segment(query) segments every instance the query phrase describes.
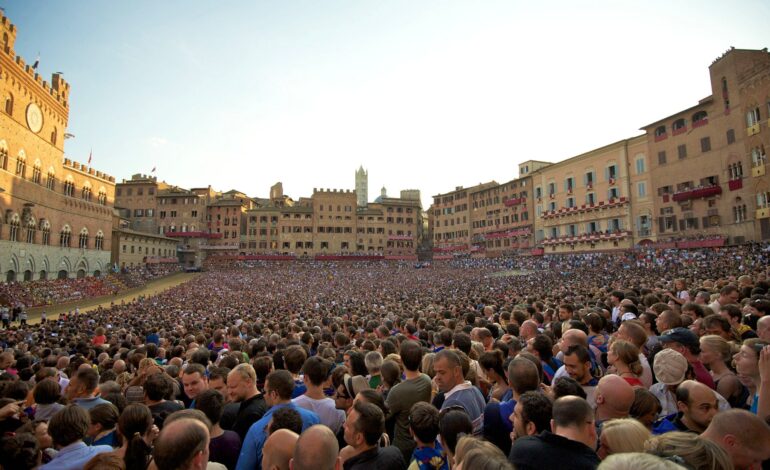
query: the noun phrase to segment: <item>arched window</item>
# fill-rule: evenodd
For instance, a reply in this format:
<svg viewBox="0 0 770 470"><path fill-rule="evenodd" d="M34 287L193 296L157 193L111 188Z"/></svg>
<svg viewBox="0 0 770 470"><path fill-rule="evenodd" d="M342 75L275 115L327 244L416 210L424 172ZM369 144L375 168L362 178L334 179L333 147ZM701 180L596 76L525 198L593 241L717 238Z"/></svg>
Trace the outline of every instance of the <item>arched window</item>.
<svg viewBox="0 0 770 470"><path fill-rule="evenodd" d="M51 133L51 143L54 145L56 145L57 141L57 129L55 126Z"/></svg>
<svg viewBox="0 0 770 470"><path fill-rule="evenodd" d="M82 189L82 193L81 195L82 199L87 201L91 201L92 195L92 191L91 187L89 183L86 183Z"/></svg>
<svg viewBox="0 0 770 470"><path fill-rule="evenodd" d="M692 117L692 121L693 127L697 127L698 126L707 124L708 120L708 115L706 111L700 111L696 112Z"/></svg>
<svg viewBox="0 0 770 470"><path fill-rule="evenodd" d="M66 248L70 247L71 235L71 230L69 226L70 225L65 225L62 229L60 233L60 247Z"/></svg>
<svg viewBox="0 0 770 470"><path fill-rule="evenodd" d="M666 134L666 127L665 125L661 125L656 128L654 133L655 137L659 137L667 135Z"/></svg>
<svg viewBox="0 0 770 470"><path fill-rule="evenodd" d="M88 230L85 228L83 228L80 233L79 236L79 243L78 245L80 249L84 249L88 248L88 241L89 237L88 234Z"/></svg>
<svg viewBox="0 0 770 470"><path fill-rule="evenodd" d="M63 186L64 191L63 192L65 196L70 196L70 197L74 196L75 186L71 176L68 176Z"/></svg>
<svg viewBox="0 0 770 470"><path fill-rule="evenodd" d="M9 38L7 33L3 33L3 51L7 53L8 51L9 53Z"/></svg>
<svg viewBox="0 0 770 470"><path fill-rule="evenodd" d="M7 170L8 158L9 153L6 141L2 140L0 143L0 166L3 170Z"/></svg>
<svg viewBox="0 0 770 470"><path fill-rule="evenodd" d="M6 96L4 109L7 114L11 115L13 114L14 100L13 95L9 94Z"/></svg>
<svg viewBox="0 0 770 470"><path fill-rule="evenodd" d="M672 130L674 134L681 132L682 132L687 129L686 128L686 123L684 118L680 118L675 121L674 122L672 126Z"/></svg>
<svg viewBox="0 0 770 470"><path fill-rule="evenodd" d="M100 230L95 237L95 243L94 248L97 250L102 250L103 248L104 236L102 231Z"/></svg>
<svg viewBox="0 0 770 470"><path fill-rule="evenodd" d="M55 172L53 168L49 168L46 181L46 185L47 189L52 190L56 189L55 188L55 184L56 180L55 176Z"/></svg>
<svg viewBox="0 0 770 470"><path fill-rule="evenodd" d="M106 205L107 203L107 198L106 191L104 188L100 188L98 196L98 203L101 205Z"/></svg>
<svg viewBox="0 0 770 470"><path fill-rule="evenodd" d="M33 167L32 180L34 183L40 184L41 180L41 164L39 160L37 160L34 165Z"/></svg>
<svg viewBox="0 0 770 470"><path fill-rule="evenodd" d="M22 177L20 178L25 178L26 168L26 157L24 151L20 151L17 157L16 171L16 175Z"/></svg>
<svg viewBox="0 0 770 470"><path fill-rule="evenodd" d="M40 226L41 224L42 240L42 244L48 246L46 245L50 245L50 223L46 220L42 220Z"/></svg>
<svg viewBox="0 0 770 470"><path fill-rule="evenodd" d="M10 229L9 234L9 239L12 243L18 241L20 223L19 214L14 214L11 219L11 221L9 225Z"/></svg>
<svg viewBox="0 0 770 470"><path fill-rule="evenodd" d="M37 228L36 222L34 218L30 217L26 225L26 242L30 244L35 243L36 231L36 226Z"/></svg>

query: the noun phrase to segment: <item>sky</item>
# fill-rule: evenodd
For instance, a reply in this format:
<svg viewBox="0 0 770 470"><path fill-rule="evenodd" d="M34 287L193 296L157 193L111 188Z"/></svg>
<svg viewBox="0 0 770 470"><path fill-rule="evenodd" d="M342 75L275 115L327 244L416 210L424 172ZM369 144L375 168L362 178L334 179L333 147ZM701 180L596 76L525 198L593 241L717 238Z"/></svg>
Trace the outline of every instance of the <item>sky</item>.
<svg viewBox="0 0 770 470"><path fill-rule="evenodd" d="M88 0L0 0L7 16L18 28L15 51L31 64L40 54L39 72L48 82L52 73L62 71L71 88L68 132L75 136L65 142L65 157L85 163L92 152L92 166L121 180L156 168L157 179L186 188L209 186L222 191L237 189L253 197L267 197L271 185L281 180L285 193L295 199L312 194L313 188L355 189L354 171L362 165L369 171L369 201L377 197L383 185L391 197L403 189L420 189L425 210L435 195L493 180L502 183L518 177L518 163L532 159L556 162L641 133L640 127L691 106L710 94L708 66L729 48L760 49L770 46L770 2L765 0L587 1L316 0L312 1Z"/></svg>

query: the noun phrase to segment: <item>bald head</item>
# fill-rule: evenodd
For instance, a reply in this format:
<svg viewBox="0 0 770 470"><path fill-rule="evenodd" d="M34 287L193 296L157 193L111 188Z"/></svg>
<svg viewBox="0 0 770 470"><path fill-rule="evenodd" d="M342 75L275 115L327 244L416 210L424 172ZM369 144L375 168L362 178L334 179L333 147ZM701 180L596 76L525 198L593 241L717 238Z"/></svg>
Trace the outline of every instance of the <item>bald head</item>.
<svg viewBox="0 0 770 470"><path fill-rule="evenodd" d="M568 329L562 336L562 344L568 346L580 345L588 348L587 334L581 330L575 329Z"/></svg>
<svg viewBox="0 0 770 470"><path fill-rule="evenodd" d="M766 341L770 341L770 315L762 316L758 321L757 326L757 333L760 339Z"/></svg>
<svg viewBox="0 0 770 470"><path fill-rule="evenodd" d="M208 461L209 432L207 427L201 421L191 418L181 418L166 424L154 443L153 458L158 469L169 469L180 470L184 469L199 470L205 469Z"/></svg>
<svg viewBox="0 0 770 470"><path fill-rule="evenodd" d="M602 420L628 417L631 407L635 400L635 393L633 387L624 379L617 375L611 374L605 376L600 379L595 393L597 406L596 411L596 416L598 420Z"/></svg>
<svg viewBox="0 0 770 470"><path fill-rule="evenodd" d="M287 429L279 429L271 434L266 440L263 448L262 465L262 470L289 470L289 463L292 458L299 435Z"/></svg>
<svg viewBox="0 0 770 470"><path fill-rule="evenodd" d="M290 466L291 470L335 470L338 465L338 461L339 445L335 435L328 426L320 425L315 425L307 429L297 440Z"/></svg>
<svg viewBox="0 0 770 470"><path fill-rule="evenodd" d="M714 417L708 427L701 436L717 444L725 450L732 460L736 470L750 469L754 467L758 468L762 461L770 459L770 427L759 417L745 410L734 409L717 413Z"/></svg>
<svg viewBox="0 0 770 470"><path fill-rule="evenodd" d="M535 337L538 333L538 328L537 324L532 320L525 320L521 326L520 331L520 337L525 340L528 340Z"/></svg>

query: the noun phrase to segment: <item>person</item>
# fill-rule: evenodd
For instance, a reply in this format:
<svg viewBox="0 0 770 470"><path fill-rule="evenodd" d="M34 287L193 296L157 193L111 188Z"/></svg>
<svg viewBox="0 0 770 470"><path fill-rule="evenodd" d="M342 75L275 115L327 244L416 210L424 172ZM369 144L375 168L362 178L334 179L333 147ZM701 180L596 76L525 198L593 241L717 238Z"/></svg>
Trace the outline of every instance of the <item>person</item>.
<svg viewBox="0 0 770 470"><path fill-rule="evenodd" d="M538 390L540 385L540 376L536 365L531 361L523 357L515 357L508 366L507 375L513 394L511 398L502 403L492 402L487 404L484 411L483 432L484 438L494 443L507 455L510 451L511 441L508 437L513 430L513 423L509 418L513 413L518 400L523 393Z"/></svg>
<svg viewBox="0 0 770 470"><path fill-rule="evenodd" d="M645 442L645 451L654 455L678 462L685 468L700 469L732 469L732 463L726 452L715 443L694 433L674 431L652 437Z"/></svg>
<svg viewBox="0 0 770 470"><path fill-rule="evenodd" d="M629 453L618 453L610 455L599 465L598 470L682 470L683 467L670 460L666 460L660 457L646 453L631 452Z"/></svg>
<svg viewBox="0 0 770 470"><path fill-rule="evenodd" d="M74 404L69 404L55 414L49 424L49 432L53 439L53 444L60 450L50 462L40 467L41 470L78 470L93 457L98 454L113 451L112 447L106 445L88 446L83 442L90 422L88 412L84 408Z"/></svg>
<svg viewBox="0 0 770 470"><path fill-rule="evenodd" d="M553 432L545 431L537 435L517 438L512 447L509 459L517 470L540 470L546 468L560 468L568 462L571 469L579 470L584 469L595 469L600 462L595 450L597 438L594 420L594 412L589 402L582 398L574 396L565 396L554 401L551 425Z"/></svg>
<svg viewBox="0 0 770 470"><path fill-rule="evenodd" d="M356 402L348 415L344 426L346 443L352 448L352 452L342 465L345 470L394 470L405 469L406 465L400 450L396 446L378 447L378 443L384 430L385 421L384 414L376 405L362 402Z"/></svg>
<svg viewBox="0 0 770 470"><path fill-rule="evenodd" d="M338 456L339 448L336 437L327 426L319 425L315 425L310 427L300 435L296 443L290 465L290 470L340 470L341 466L340 460Z"/></svg>
<svg viewBox="0 0 770 470"><path fill-rule="evenodd" d="M610 455L618 453L635 452L644 452L644 442L651 437L651 432L643 424L636 420L631 418L623 418L621 419L612 419L605 422L602 426L602 431L599 437L599 446L597 452L598 457L602 460L606 459Z"/></svg>
<svg viewBox="0 0 770 470"><path fill-rule="evenodd" d="M388 410L387 420L395 420L393 441L393 445L401 450L404 461L410 459L415 446L415 443L410 434L408 421L411 408L415 403L422 401L429 402L431 398L432 388L431 379L426 375L420 372L423 352L420 344L414 341L408 340L401 343L399 352L404 368L404 380L392 387L386 398L386 406Z"/></svg>
<svg viewBox="0 0 770 470"><path fill-rule="evenodd" d="M571 345L564 354L564 368L569 377L577 381L586 394L586 398L591 405L595 406L595 390L598 383L598 378L592 375L592 364L588 349L582 345Z"/></svg>
<svg viewBox="0 0 770 470"><path fill-rule="evenodd" d="M634 388L624 379L616 375L611 374L603 377L598 382L595 393L595 416L597 427L597 431L603 432L603 423L608 420L624 418L629 417L630 410L634 402L635 398Z"/></svg>
<svg viewBox="0 0 770 470"><path fill-rule="evenodd" d="M208 429L204 423L194 418L180 418L165 424L157 439L152 452L153 464L157 470L204 470L207 466L209 454L209 434Z"/></svg>
<svg viewBox="0 0 770 470"><path fill-rule="evenodd" d="M205 367L197 363L190 363L185 367L182 379L185 395L191 400L189 408L194 408L195 402L197 395L208 389L208 380Z"/></svg>
<svg viewBox="0 0 770 470"><path fill-rule="evenodd" d="M99 374L92 368L88 367L86 368L80 368L70 381L65 391L66 397L74 404L88 410L98 405L110 403L96 395L99 381Z"/></svg>
<svg viewBox="0 0 770 470"><path fill-rule="evenodd" d="M709 370L714 380L716 387L716 391L727 400L731 407L744 407L748 398L748 390L740 381L737 376L728 366L732 361L732 347L724 338L714 335L705 335L700 338L700 346L701 352L699 359Z"/></svg>
<svg viewBox="0 0 770 470"><path fill-rule="evenodd" d="M677 406L679 411L673 421L674 426L680 431L700 434L705 430L719 409L717 399L712 389L699 382L691 380L683 381L677 388L676 392Z"/></svg>
<svg viewBox="0 0 770 470"><path fill-rule="evenodd" d="M261 465L264 470L289 470L291 461L299 436L297 433L287 429L279 429L271 433L265 442Z"/></svg>
<svg viewBox="0 0 770 470"><path fill-rule="evenodd" d="M449 470L448 461L441 445L437 438L439 431L440 412L434 407L428 403L424 402L418 402L411 408L409 421L410 432L414 437L416 445L411 461L409 464L409 470Z"/></svg>
<svg viewBox="0 0 770 470"><path fill-rule="evenodd" d="M512 393L509 386L507 374L503 366L506 358L500 349L496 348L490 351L486 351L480 355L478 362L490 382L492 386L486 400L495 402L506 401L511 397Z"/></svg>
<svg viewBox="0 0 770 470"><path fill-rule="evenodd" d="M442 410L439 414L439 434L443 447L447 454L447 458L451 468L457 443L461 435L470 435L474 429L471 421L466 412L460 407L454 407L454 408Z"/></svg>
<svg viewBox="0 0 770 470"><path fill-rule="evenodd" d="M730 304L737 304L740 298L740 291L736 286L732 285L728 285L720 289L719 296L712 303L708 305L714 313L720 313L722 306Z"/></svg>
<svg viewBox="0 0 770 470"><path fill-rule="evenodd" d="M485 400L480 390L464 379L460 356L452 350L443 350L436 354L434 361L435 381L439 390L444 393L444 400L441 409L445 409L454 406L462 406L472 419L474 426L474 434L481 434Z"/></svg>
<svg viewBox="0 0 770 470"><path fill-rule="evenodd" d="M317 356L312 356L306 360L302 368L304 384L306 388L306 392L302 395L293 399L292 403L297 406L313 412L317 414L322 424L326 425L336 434L342 426L345 420L345 414L343 410L336 409L334 400L325 396L324 389L324 384L327 380L329 372L331 368L331 363Z"/></svg>
<svg viewBox="0 0 770 470"><path fill-rule="evenodd" d="M661 414L662 408L660 402L654 394L648 390L643 388L634 388L635 396L634 402L629 412L629 416L636 419L652 431L654 423L659 420L658 416Z"/></svg>
<svg viewBox="0 0 770 470"><path fill-rule="evenodd" d="M239 364L228 374L227 381L228 394L231 402L236 403L238 407L234 422L230 427L231 430L237 433L242 441L244 440L251 424L260 419L265 414L267 407L263 394L257 389L257 379L256 372L250 364Z"/></svg>
<svg viewBox="0 0 770 470"><path fill-rule="evenodd" d="M126 470L143 470L147 468L153 444L159 432L158 428L154 424L152 413L146 405L138 403L134 403L126 406L118 421L118 429L122 439L122 446L114 452L125 461Z"/></svg>
<svg viewBox="0 0 770 470"><path fill-rule="evenodd" d="M763 461L770 459L770 429L764 421L755 415L745 410L734 409L719 413L715 416L705 431L701 434L702 438L710 440L722 448L728 455L732 461L735 470L748 470L760 467Z"/></svg>
<svg viewBox="0 0 770 470"><path fill-rule="evenodd" d="M226 466L228 470L234 470L240 453L241 443L240 437L234 431L224 430L219 425L225 404L224 398L220 392L216 390L210 389L201 393L196 397L195 408L203 412L211 423L210 430L209 457L209 461L221 463Z"/></svg>
<svg viewBox="0 0 770 470"><path fill-rule="evenodd" d="M50 420L55 413L65 406L58 402L61 397L61 389L58 383L52 378L46 378L36 384L33 390L33 397L35 404L35 418L42 420Z"/></svg>
<svg viewBox="0 0 770 470"><path fill-rule="evenodd" d="M225 401L229 401L228 394L227 378L230 371L230 368L213 366L208 369L208 389L212 389L218 391L225 399Z"/></svg>
<svg viewBox="0 0 770 470"><path fill-rule="evenodd" d="M87 438L83 440L89 445L108 445L111 447L118 447L119 443L116 426L120 415L117 408L113 404L109 403L96 406L88 410L90 421L89 427L87 433Z"/></svg>
<svg viewBox="0 0 770 470"><path fill-rule="evenodd" d="M148 407L152 413L155 425L161 430L163 426L163 422L168 415L177 411L185 408L181 403L171 400L166 400L165 397L171 395L173 390L172 379L165 374L159 373L148 376L143 386L144 396L144 402Z"/></svg>
<svg viewBox="0 0 770 470"><path fill-rule="evenodd" d="M522 394L517 402L513 412L509 418L512 424L512 430L510 437L512 442L521 437L532 436L551 430L552 408L553 404L550 398L544 394L539 392L532 391Z"/></svg>
<svg viewBox="0 0 770 470"><path fill-rule="evenodd" d="M39 467L42 455L40 447L33 434L27 433L14 433L16 434L0 437L0 468L6 469L23 470L32 470Z"/></svg>
<svg viewBox="0 0 770 470"><path fill-rule="evenodd" d="M607 353L607 362L615 368L615 373L628 382L631 386L640 387L644 386L640 378L643 371L642 365L639 359L640 351L635 345L627 341L621 340L616 340L611 343Z"/></svg>
<svg viewBox="0 0 770 470"><path fill-rule="evenodd" d="M500 450L491 443L482 439L470 436L465 436L458 441L453 467L455 470L464 468L469 469L479 468L484 470L497 468L510 469L511 465ZM477 459L476 455L486 456L492 459L490 460Z"/></svg>
<svg viewBox="0 0 770 470"><path fill-rule="evenodd" d="M544 373L544 377L543 382L547 385L551 385L556 373L562 368L563 364L560 360L553 356L553 342L550 337L544 334L539 334L527 341L527 351L537 357L541 362L541 366Z"/></svg>
<svg viewBox="0 0 770 470"><path fill-rule="evenodd" d="M708 371L698 358L700 351L700 344L697 334L686 328L680 327L664 332L659 338L660 342L665 349L672 349L683 355L692 368L696 380L704 384L713 389L715 389L714 381Z"/></svg>
<svg viewBox="0 0 770 470"><path fill-rule="evenodd" d="M382 378L380 370L383 362L383 357L378 351L370 351L365 356L365 364L368 372L369 388L376 389L380 386Z"/></svg>
<svg viewBox="0 0 770 470"><path fill-rule="evenodd" d="M266 403L269 407L265 414L250 427L242 445L236 468L238 470L251 470L255 468L259 470L261 466L262 454L264 443L267 437L266 429L274 412L283 407L290 407L296 409L302 417L303 425L303 431L313 425L321 423L318 415L311 411L298 407L291 402L292 393L295 387L294 379L288 370L275 370L267 376L264 394Z"/></svg>

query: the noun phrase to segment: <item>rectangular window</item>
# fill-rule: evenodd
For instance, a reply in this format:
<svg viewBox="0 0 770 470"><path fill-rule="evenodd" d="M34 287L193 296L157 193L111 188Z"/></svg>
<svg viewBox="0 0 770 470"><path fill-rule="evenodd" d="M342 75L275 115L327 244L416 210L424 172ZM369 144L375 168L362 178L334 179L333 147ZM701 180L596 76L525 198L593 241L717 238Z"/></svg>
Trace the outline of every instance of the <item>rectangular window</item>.
<svg viewBox="0 0 770 470"><path fill-rule="evenodd" d="M735 143L735 132L733 129L729 129L726 134L727 140L727 145Z"/></svg>
<svg viewBox="0 0 770 470"><path fill-rule="evenodd" d="M658 161L659 165L663 165L666 164L666 153L665 151L662 151L658 152Z"/></svg>
<svg viewBox="0 0 770 470"><path fill-rule="evenodd" d="M645 162L644 158L640 158L636 160L636 170L637 174L641 174L645 172Z"/></svg>
<svg viewBox="0 0 770 470"><path fill-rule="evenodd" d="M701 151L704 153L710 151L711 149L710 137L705 137L700 140L701 146Z"/></svg>
<svg viewBox="0 0 770 470"><path fill-rule="evenodd" d="M641 198L646 197L646 182L639 182L638 184L637 182L638 197Z"/></svg>
<svg viewBox="0 0 770 470"><path fill-rule="evenodd" d="M685 159L687 156L687 149L686 144L682 144L678 146L678 158L681 159Z"/></svg>

